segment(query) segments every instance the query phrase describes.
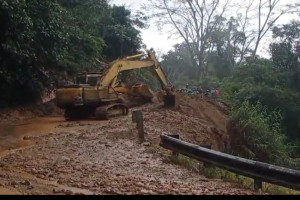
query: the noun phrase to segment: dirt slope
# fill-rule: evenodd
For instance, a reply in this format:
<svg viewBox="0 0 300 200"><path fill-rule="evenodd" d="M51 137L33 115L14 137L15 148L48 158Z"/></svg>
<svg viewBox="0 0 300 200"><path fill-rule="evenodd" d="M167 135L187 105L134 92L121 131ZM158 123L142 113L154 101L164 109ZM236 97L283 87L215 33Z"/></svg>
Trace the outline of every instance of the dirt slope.
<svg viewBox="0 0 300 200"><path fill-rule="evenodd" d="M228 121L228 117L218 106L214 105L210 99L203 99L199 96L192 97L181 94L176 94L176 110L178 111L181 118L179 125L181 124L186 127L186 123L190 123L189 130L187 133L195 133L189 135L194 137L190 138L186 138L190 143L194 141L199 143L203 142L207 144L211 144L213 149L223 151L225 151L228 143L228 136L227 132L226 127ZM188 137L185 130L181 129L184 137ZM207 139L203 141L204 137ZM183 120L186 118L188 120Z"/></svg>

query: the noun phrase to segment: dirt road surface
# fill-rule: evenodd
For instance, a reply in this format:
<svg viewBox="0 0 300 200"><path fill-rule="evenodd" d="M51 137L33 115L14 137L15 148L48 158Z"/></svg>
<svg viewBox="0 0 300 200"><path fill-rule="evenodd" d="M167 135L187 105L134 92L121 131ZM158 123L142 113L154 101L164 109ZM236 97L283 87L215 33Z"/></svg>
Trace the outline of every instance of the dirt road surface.
<svg viewBox="0 0 300 200"><path fill-rule="evenodd" d="M131 112L126 116L113 118L107 121L97 121L91 120L66 122L62 120L57 122L56 126L35 134L29 134L20 138L20 142L28 141L27 145L16 146L1 153L0 164L0 194L7 194L207 194L257 194L253 191L241 188L237 183L225 182L219 179L207 179L205 176L178 165L173 164L170 160L171 152L159 147L160 136L161 132L179 133L182 139L197 144L212 144L213 149L223 149L224 145L220 138L226 138L226 116L219 110L208 102L194 99L186 99L182 96L177 102L176 108L166 109L154 104L145 105L131 110L139 109L143 111L145 132L147 133L145 142L139 142L137 135L136 124L132 123ZM199 102L192 106L186 100Z"/></svg>

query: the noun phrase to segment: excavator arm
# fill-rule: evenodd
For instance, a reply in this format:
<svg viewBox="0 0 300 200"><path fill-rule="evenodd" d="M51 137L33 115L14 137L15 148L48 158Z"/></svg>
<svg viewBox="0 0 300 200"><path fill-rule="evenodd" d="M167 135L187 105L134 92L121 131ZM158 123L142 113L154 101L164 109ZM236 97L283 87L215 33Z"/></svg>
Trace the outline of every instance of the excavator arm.
<svg viewBox="0 0 300 200"><path fill-rule="evenodd" d="M103 75L101 82L100 81L100 86L113 86L113 83L119 73L123 71L137 69L145 67L149 67L153 66L154 62L150 60L147 61L143 60L119 60L115 62L114 62L108 70L108 71L104 77Z"/></svg>
<svg viewBox="0 0 300 200"><path fill-rule="evenodd" d="M100 82L100 86L109 86L113 87L116 85L117 75L121 72L123 71L137 69L149 67L153 67L154 70L161 84L163 90L168 91L173 90L173 86L167 78L167 77L158 62L153 52L149 51L148 50L148 54L141 54L124 58L125 59L118 60L112 63L111 64L106 74L102 78ZM135 60L138 58L145 56L146 55L148 56L148 58L139 60Z"/></svg>
<svg viewBox="0 0 300 200"><path fill-rule="evenodd" d="M147 54L140 54L132 56L117 60L111 63L110 66L105 74L101 79L99 83L100 88L101 87L107 87L115 88L117 85L117 76L120 72L128 70L138 69L142 68L151 67L155 72L155 73L159 80L162 88L166 93L165 100L165 105L171 105L175 104L175 97L173 93L173 86L162 69L158 61L155 56L155 52L147 50ZM146 55L146 58L142 58L145 57Z"/></svg>

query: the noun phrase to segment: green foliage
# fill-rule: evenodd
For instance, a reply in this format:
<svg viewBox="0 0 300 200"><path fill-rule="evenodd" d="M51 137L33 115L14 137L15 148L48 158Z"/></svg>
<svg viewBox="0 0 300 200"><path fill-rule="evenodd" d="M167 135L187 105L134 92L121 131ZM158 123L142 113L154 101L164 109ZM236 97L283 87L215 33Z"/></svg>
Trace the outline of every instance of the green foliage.
<svg viewBox="0 0 300 200"><path fill-rule="evenodd" d="M124 54L131 54L137 50L140 46L141 41L139 33L135 26L143 27L145 19L142 12L134 16L124 7L110 6L106 0L83 0L79 1L55 0L0 0L0 40L1 44L0 49L0 93L1 91L0 107L3 107L14 104L21 104L33 102L41 96L45 89L57 82L57 79L66 78L66 76L98 67L97 59L106 59L109 61L113 60Z"/></svg>
<svg viewBox="0 0 300 200"><path fill-rule="evenodd" d="M253 179L240 175L234 173L214 166L212 166L204 169L204 173L206 177L211 178L219 178L225 181L236 182L240 184L243 188L253 188Z"/></svg>
<svg viewBox="0 0 300 200"><path fill-rule="evenodd" d="M103 21L104 25L103 34L105 41L107 41L104 49L104 53L108 60L113 60L122 56L126 56L135 54L136 50L140 48L141 41L140 32L133 26L137 24L139 27L143 27L143 21L136 21L131 20L130 15L131 17L131 12L123 7L113 6L110 11L110 17Z"/></svg>
<svg viewBox="0 0 300 200"><path fill-rule="evenodd" d="M235 182L237 183L244 188L253 189L254 185L254 180L251 178L236 174L235 173L224 170L217 167L209 167L204 169L204 174L209 178L220 178L225 181ZM299 195L300 193L300 192L295 190L284 187L263 182L262 192L270 194L285 195L292 195L290 194Z"/></svg>
<svg viewBox="0 0 300 200"><path fill-rule="evenodd" d="M2 107L12 103L22 104L30 102L38 98L42 94L44 87L49 86L50 80L46 70L52 68L53 64L63 57L65 40L63 26L61 22L61 18L59 14L62 11L58 4L49 0L43 1L39 0L35 1L15 0L10 1L0 0L0 12L1 18L0 23L2 28L0 32L0 39L1 43L0 52L0 63L1 67L0 74L1 96L0 103Z"/></svg>
<svg viewBox="0 0 300 200"><path fill-rule="evenodd" d="M177 154L179 155L173 155L171 158L171 162L178 165L182 166L188 169L192 170L196 172L199 172L200 168L199 170L199 165L197 161L198 160L195 160L189 157L185 156L181 154Z"/></svg>
<svg viewBox="0 0 300 200"><path fill-rule="evenodd" d="M232 74L234 62L233 58L228 57L226 56L222 56L214 54L212 54L208 56L208 64L209 74L213 75L220 79L221 80L222 78L230 76Z"/></svg>
<svg viewBox="0 0 300 200"><path fill-rule="evenodd" d="M244 157L251 158L255 158L262 161L270 163L281 164L287 164L289 160L290 149L285 144L285 137L281 131L280 124L282 116L281 117L280 112L272 111L274 112L268 112L266 107L262 106L262 104L258 102L258 103L250 106L249 102L245 102L238 107L233 109L232 115L230 121L228 125L228 132L231 137L231 149L235 152Z"/></svg>
<svg viewBox="0 0 300 200"><path fill-rule="evenodd" d="M299 140L300 124L299 118L300 112L300 82L299 43L298 39L300 34L299 22L295 22L285 25L273 28L273 38L276 39L270 46L272 59L249 58L234 70L233 76L223 80L221 91L221 96L227 103L233 107L231 116L232 118L228 129L230 134L233 134L233 151L248 157L258 157L264 161L279 163L282 162L290 166L299 167L299 162L290 160L290 156L299 158L300 152ZM290 154L291 146L294 151ZM281 117L277 118L278 114L279 112Z"/></svg>
<svg viewBox="0 0 300 200"><path fill-rule="evenodd" d="M275 108L280 111L283 118L281 127L291 141L300 138L298 134L300 129L298 117L300 113L299 102L300 104L300 94L295 83L299 83L299 81L296 77L298 72L286 71L282 72L278 70L272 61L264 59L254 59L249 61L236 69L233 76L224 80L221 88L222 94L221 92L222 97L228 104L236 107L241 105L245 101L249 101L252 105L259 101L266 107L268 112L272 112Z"/></svg>
<svg viewBox="0 0 300 200"><path fill-rule="evenodd" d="M273 30L273 38L280 38L279 42L275 42L270 45L270 49L274 63L275 63L277 68L283 71L294 70L300 67L299 61L298 60L300 57L300 43L299 39L300 35L300 22L298 21L293 21L289 24L284 25L281 27L274 27Z"/></svg>
<svg viewBox="0 0 300 200"><path fill-rule="evenodd" d="M263 191L270 194L279 195L299 195L300 193L299 191L291 189L284 187L271 184L267 183L263 183Z"/></svg>
<svg viewBox="0 0 300 200"><path fill-rule="evenodd" d="M209 79L208 76L205 80L201 80L200 73L201 73L199 69L196 64L190 56L189 51L186 45L187 44L181 43L183 44L178 44L174 46L174 51L169 51L165 56L164 54L163 59L161 63L164 70L168 76L171 82L177 87L182 87L186 85L188 83L191 85L200 85L202 81L206 81Z"/></svg>
<svg viewBox="0 0 300 200"><path fill-rule="evenodd" d="M193 57L191 58L190 50L185 43L175 45L173 50L170 51L165 55L163 57L162 65L168 76L174 85L178 87L182 87L188 83L194 85L205 87L210 87L210 85L216 85L211 87L217 87L217 83L225 77L232 75L233 67L235 63L232 50L228 45L228 42L226 42L229 33L225 32L220 32L215 31L210 38L212 51L205 53L205 60L206 76L201 76L201 72L197 64L197 60ZM214 50L213 46L217 47Z"/></svg>
<svg viewBox="0 0 300 200"><path fill-rule="evenodd" d="M69 73L75 73L78 71L85 71L90 67L96 64L95 58L99 58L101 54L105 44L105 42L101 36L101 32L99 29L99 25L103 19L105 14L109 8L105 0L98 1L96 0L72 1L65 1L59 0L60 3L65 12L63 14L63 18L65 26L65 34L68 38L66 46L65 56L59 63L61 67Z"/></svg>

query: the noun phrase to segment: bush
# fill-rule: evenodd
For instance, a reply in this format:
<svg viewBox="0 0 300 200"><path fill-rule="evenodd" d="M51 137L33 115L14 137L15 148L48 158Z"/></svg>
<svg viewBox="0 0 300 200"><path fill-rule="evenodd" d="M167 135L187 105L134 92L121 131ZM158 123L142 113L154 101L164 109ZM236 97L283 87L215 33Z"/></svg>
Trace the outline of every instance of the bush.
<svg viewBox="0 0 300 200"><path fill-rule="evenodd" d="M286 139L282 132L280 128L280 123L282 119L281 115L278 111L268 112L266 108L259 102L253 105L251 105L248 101L244 101L240 107L233 107L230 121L227 128L228 132L231 137L231 148L234 153L247 158L254 158L264 162L272 163L280 165L285 165L289 166L291 164L290 159L290 155L291 149L286 143Z"/></svg>

